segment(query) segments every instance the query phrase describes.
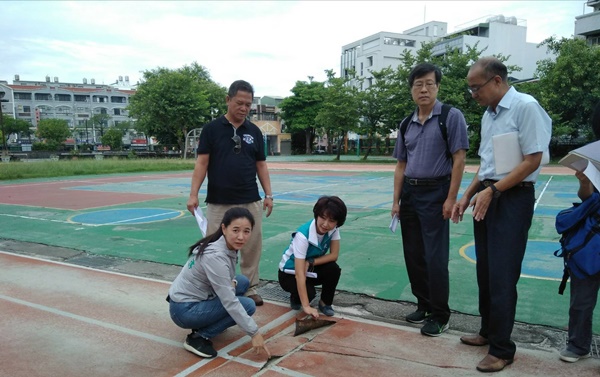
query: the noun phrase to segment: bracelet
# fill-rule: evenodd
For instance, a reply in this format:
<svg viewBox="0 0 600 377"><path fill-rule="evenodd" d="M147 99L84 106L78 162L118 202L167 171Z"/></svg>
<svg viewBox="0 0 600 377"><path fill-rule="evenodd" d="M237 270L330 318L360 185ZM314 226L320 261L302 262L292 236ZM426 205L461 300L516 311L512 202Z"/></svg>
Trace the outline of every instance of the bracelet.
<svg viewBox="0 0 600 377"><path fill-rule="evenodd" d="M273 195L265 195L265 199L269 199L273 200Z"/></svg>

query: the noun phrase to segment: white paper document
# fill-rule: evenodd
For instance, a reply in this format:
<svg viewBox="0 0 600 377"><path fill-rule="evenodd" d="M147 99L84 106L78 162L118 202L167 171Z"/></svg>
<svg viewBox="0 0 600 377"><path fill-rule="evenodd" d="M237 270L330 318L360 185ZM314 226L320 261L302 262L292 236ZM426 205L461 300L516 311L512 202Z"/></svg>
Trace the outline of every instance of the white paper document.
<svg viewBox="0 0 600 377"><path fill-rule="evenodd" d="M600 170L600 141L596 141L574 150L570 152L558 162L562 165L578 171L584 171L588 166L590 161L596 168L596 169Z"/></svg>
<svg viewBox="0 0 600 377"><path fill-rule="evenodd" d="M583 172L590 180L596 189L596 190L600 191L600 172L596 166L590 161L589 160L586 168Z"/></svg>
<svg viewBox="0 0 600 377"><path fill-rule="evenodd" d="M492 136L494 158L496 171L496 174L503 174L508 173L515 169L523 160L523 156L518 138L518 132L513 132ZM540 165L546 165L549 163L550 159L549 149L546 149L543 153Z"/></svg>
<svg viewBox="0 0 600 377"><path fill-rule="evenodd" d="M314 272L307 271L306 274L307 277L316 278L317 278L317 274ZM291 269L284 269L284 272L288 274L295 275L295 270Z"/></svg>
<svg viewBox="0 0 600 377"><path fill-rule="evenodd" d="M397 215L394 215L389 226L390 231L393 233L396 231L399 220Z"/></svg>
<svg viewBox="0 0 600 377"><path fill-rule="evenodd" d="M200 207L196 207L194 211L194 215L197 222L200 230L203 236L206 236L208 222L206 217L204 215Z"/></svg>

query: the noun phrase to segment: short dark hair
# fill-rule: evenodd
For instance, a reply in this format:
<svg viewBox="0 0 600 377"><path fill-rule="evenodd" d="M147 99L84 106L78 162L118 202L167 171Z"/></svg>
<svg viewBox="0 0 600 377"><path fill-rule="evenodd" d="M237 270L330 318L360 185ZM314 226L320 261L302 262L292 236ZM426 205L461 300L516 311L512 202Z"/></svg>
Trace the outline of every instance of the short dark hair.
<svg viewBox="0 0 600 377"><path fill-rule="evenodd" d="M226 211L220 224L227 227L235 220L240 218L244 218L248 219L250 223L252 228L254 228L255 220L252 214L248 209L241 207L233 207ZM221 226L213 233L204 237L193 245L189 247L188 252L188 256L191 256L196 248L198 248L198 255L202 254L208 245L220 239L223 234L222 228Z"/></svg>
<svg viewBox="0 0 600 377"><path fill-rule="evenodd" d="M252 99L254 95L254 91L253 88L251 84L243 80L236 80L231 84L229 88L228 93L229 98L231 98L235 97L238 92L238 91L242 91L247 92L252 94Z"/></svg>
<svg viewBox="0 0 600 377"><path fill-rule="evenodd" d="M594 134L597 140L600 140L600 103L599 101L595 107L595 108L591 118L591 126Z"/></svg>
<svg viewBox="0 0 600 377"><path fill-rule="evenodd" d="M498 58L494 57L484 57L475 62L472 66L480 66L488 79L497 75L501 78L503 82L507 82L508 73L507 68Z"/></svg>
<svg viewBox="0 0 600 377"><path fill-rule="evenodd" d="M339 197L335 196L321 196L317 201L313 208L315 220L319 217L327 217L337 222L337 227L341 227L345 222L347 214L347 209L345 204Z"/></svg>
<svg viewBox="0 0 600 377"><path fill-rule="evenodd" d="M436 66L430 63L421 63L415 66L411 71L409 75L409 86L412 87L415 80L424 76L432 72L435 72L435 76L436 84L438 84L441 82L442 74L441 70Z"/></svg>

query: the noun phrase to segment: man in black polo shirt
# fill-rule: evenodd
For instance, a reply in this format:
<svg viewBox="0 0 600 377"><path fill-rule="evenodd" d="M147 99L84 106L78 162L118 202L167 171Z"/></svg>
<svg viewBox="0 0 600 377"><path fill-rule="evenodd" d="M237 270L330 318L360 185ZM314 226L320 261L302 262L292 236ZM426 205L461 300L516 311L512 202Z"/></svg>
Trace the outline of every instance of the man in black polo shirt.
<svg viewBox="0 0 600 377"><path fill-rule="evenodd" d="M206 198L208 223L207 234L211 234L217 230L226 211L233 207L243 207L249 209L255 220L255 225L250 239L242 249L240 265L242 274L248 277L251 285L246 295L253 299L258 307L264 302L255 289L259 282L259 262L262 250L262 213L266 210L266 216L270 216L273 206L273 199L269 174L267 166L262 133L258 127L246 119L250 110L254 93L253 88L247 81L239 80L232 83L226 95L227 113L205 125L202 129L198 146L198 156L193 173L190 194L187 207L192 214L199 203L198 192L206 176L208 176L207 194ZM264 202L260 197L256 180L257 175L265 194Z"/></svg>

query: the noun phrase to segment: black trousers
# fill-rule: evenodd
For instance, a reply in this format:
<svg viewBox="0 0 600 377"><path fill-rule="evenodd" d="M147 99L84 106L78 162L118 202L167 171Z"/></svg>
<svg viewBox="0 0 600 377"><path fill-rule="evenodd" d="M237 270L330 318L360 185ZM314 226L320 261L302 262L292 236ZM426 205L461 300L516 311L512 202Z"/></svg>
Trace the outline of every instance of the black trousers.
<svg viewBox="0 0 600 377"><path fill-rule="evenodd" d="M532 220L535 201L535 187L514 187L503 192L500 197L493 199L483 220L474 222L474 236L475 240L477 281L479 289L479 309L481 317L481 328L479 334L489 339L489 354L504 359L513 359L516 351L516 345L511 339L511 334L513 329L517 302L517 285L521 272L521 268L526 248L528 233ZM484 189L482 184L480 191Z"/></svg>
<svg viewBox="0 0 600 377"><path fill-rule="evenodd" d="M314 266L314 271L317 275L317 278L306 277L306 286L309 302L316 296L316 291L315 287L322 285L321 292L321 299L325 305L332 305L334 296L341 274L341 269L336 262L332 262L321 265ZM287 274L280 270L278 273L278 278L281 288L285 291L290 293L292 300L299 303L300 301L298 294L296 279L295 275Z"/></svg>
<svg viewBox="0 0 600 377"><path fill-rule="evenodd" d="M449 220L443 220L443 204L447 197L450 182L446 181L437 185L427 186L416 186L405 182L403 186L400 207L400 220L405 261L412 292L417 300L418 310L422 310L432 313L432 319L444 324L448 322L450 315L450 311L448 303L449 295L449 275L448 271L449 253Z"/></svg>

